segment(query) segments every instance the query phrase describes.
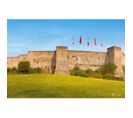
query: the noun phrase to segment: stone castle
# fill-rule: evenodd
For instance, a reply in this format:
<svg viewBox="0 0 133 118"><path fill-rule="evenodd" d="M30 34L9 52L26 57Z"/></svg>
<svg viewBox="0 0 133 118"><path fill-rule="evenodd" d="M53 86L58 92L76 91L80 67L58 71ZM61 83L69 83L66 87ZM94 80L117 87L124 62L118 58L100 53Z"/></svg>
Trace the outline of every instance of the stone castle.
<svg viewBox="0 0 133 118"><path fill-rule="evenodd" d="M125 65L125 55L122 51L120 47L114 46L107 49L107 52L98 52L88 51L84 51L68 50L68 48L64 46L57 46L55 51L29 51L28 54L19 55L18 57L8 57L7 64L8 68L12 68L15 67L17 68L19 62L24 61L29 61L31 65L32 68L36 68L38 67L42 68L45 72L49 73L62 74L69 74L69 70L72 70L75 66L79 66L79 68L84 70L89 69L90 69L94 70L98 68L102 65L106 63L111 62L117 65L117 68L115 72L115 76L121 77L125 77L124 76L123 66Z"/></svg>

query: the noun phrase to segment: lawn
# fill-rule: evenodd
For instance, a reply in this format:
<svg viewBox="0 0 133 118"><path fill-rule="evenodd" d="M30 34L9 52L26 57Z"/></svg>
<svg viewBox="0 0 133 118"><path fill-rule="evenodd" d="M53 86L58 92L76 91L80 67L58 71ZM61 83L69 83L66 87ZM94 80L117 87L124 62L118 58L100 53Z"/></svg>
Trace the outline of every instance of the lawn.
<svg viewBox="0 0 133 118"><path fill-rule="evenodd" d="M8 75L8 78L7 82L8 86L7 91L8 95L6 96L9 98L124 98L125 96L125 83L124 81L108 80L92 78L88 78L62 75L58 75L42 74L31 74L23 75L17 74L19 75Z"/></svg>

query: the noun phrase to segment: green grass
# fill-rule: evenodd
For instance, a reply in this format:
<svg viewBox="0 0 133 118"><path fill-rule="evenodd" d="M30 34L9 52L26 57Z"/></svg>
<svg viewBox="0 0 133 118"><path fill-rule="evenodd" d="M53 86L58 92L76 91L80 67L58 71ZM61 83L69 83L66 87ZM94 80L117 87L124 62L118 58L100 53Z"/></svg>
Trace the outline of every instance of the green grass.
<svg viewBox="0 0 133 118"><path fill-rule="evenodd" d="M124 81L108 80L92 78L77 77L73 76L60 75L40 74L30 74L28 75L8 75L8 88L7 90L8 96L6 97L11 98L124 98L125 96L125 83Z"/></svg>

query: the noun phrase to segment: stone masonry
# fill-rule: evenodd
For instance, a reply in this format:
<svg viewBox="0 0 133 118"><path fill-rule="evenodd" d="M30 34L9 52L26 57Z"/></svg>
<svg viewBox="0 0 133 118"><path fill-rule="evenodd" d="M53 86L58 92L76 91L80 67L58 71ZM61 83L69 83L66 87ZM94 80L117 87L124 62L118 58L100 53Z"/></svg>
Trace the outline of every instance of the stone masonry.
<svg viewBox="0 0 133 118"><path fill-rule="evenodd" d="M19 62L24 61L29 61L31 65L32 68L40 67L41 68L46 72L48 73L63 74L69 74L69 70L72 70L75 66L79 66L79 68L85 70L89 68L90 69L94 70L98 68L102 65L106 63L111 62L117 65L117 68L115 72L115 76L122 77L124 77L123 67L125 64L125 54L122 52L120 47L114 46L107 49L107 52L102 52L84 51L68 50L68 48L64 46L57 46L56 50L54 51L29 51L28 54L20 55L17 57L8 57L7 64L8 68L12 68L15 67L17 68Z"/></svg>

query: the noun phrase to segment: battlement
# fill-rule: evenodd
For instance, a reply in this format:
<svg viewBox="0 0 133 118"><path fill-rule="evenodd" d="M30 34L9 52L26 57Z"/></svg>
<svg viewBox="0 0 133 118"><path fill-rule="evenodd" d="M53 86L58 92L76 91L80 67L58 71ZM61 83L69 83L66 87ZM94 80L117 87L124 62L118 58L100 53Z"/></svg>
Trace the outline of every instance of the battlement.
<svg viewBox="0 0 133 118"><path fill-rule="evenodd" d="M56 49L68 49L68 47L66 46L57 46Z"/></svg>
<svg viewBox="0 0 133 118"><path fill-rule="evenodd" d="M21 54L17 57L20 57L27 56L27 54Z"/></svg>
<svg viewBox="0 0 133 118"><path fill-rule="evenodd" d="M73 52L78 53L102 53L106 54L106 52L102 52L94 51L88 51L76 50L68 50L68 52L72 52L75 53Z"/></svg>
<svg viewBox="0 0 133 118"><path fill-rule="evenodd" d="M51 52L49 53L54 52L56 51L28 51L28 53L42 53L45 52L43 53L47 52Z"/></svg>
<svg viewBox="0 0 133 118"><path fill-rule="evenodd" d="M114 51L112 50L117 50L121 51L122 49L120 47L116 46L111 46L113 47L107 48L107 52L109 52L110 50Z"/></svg>

